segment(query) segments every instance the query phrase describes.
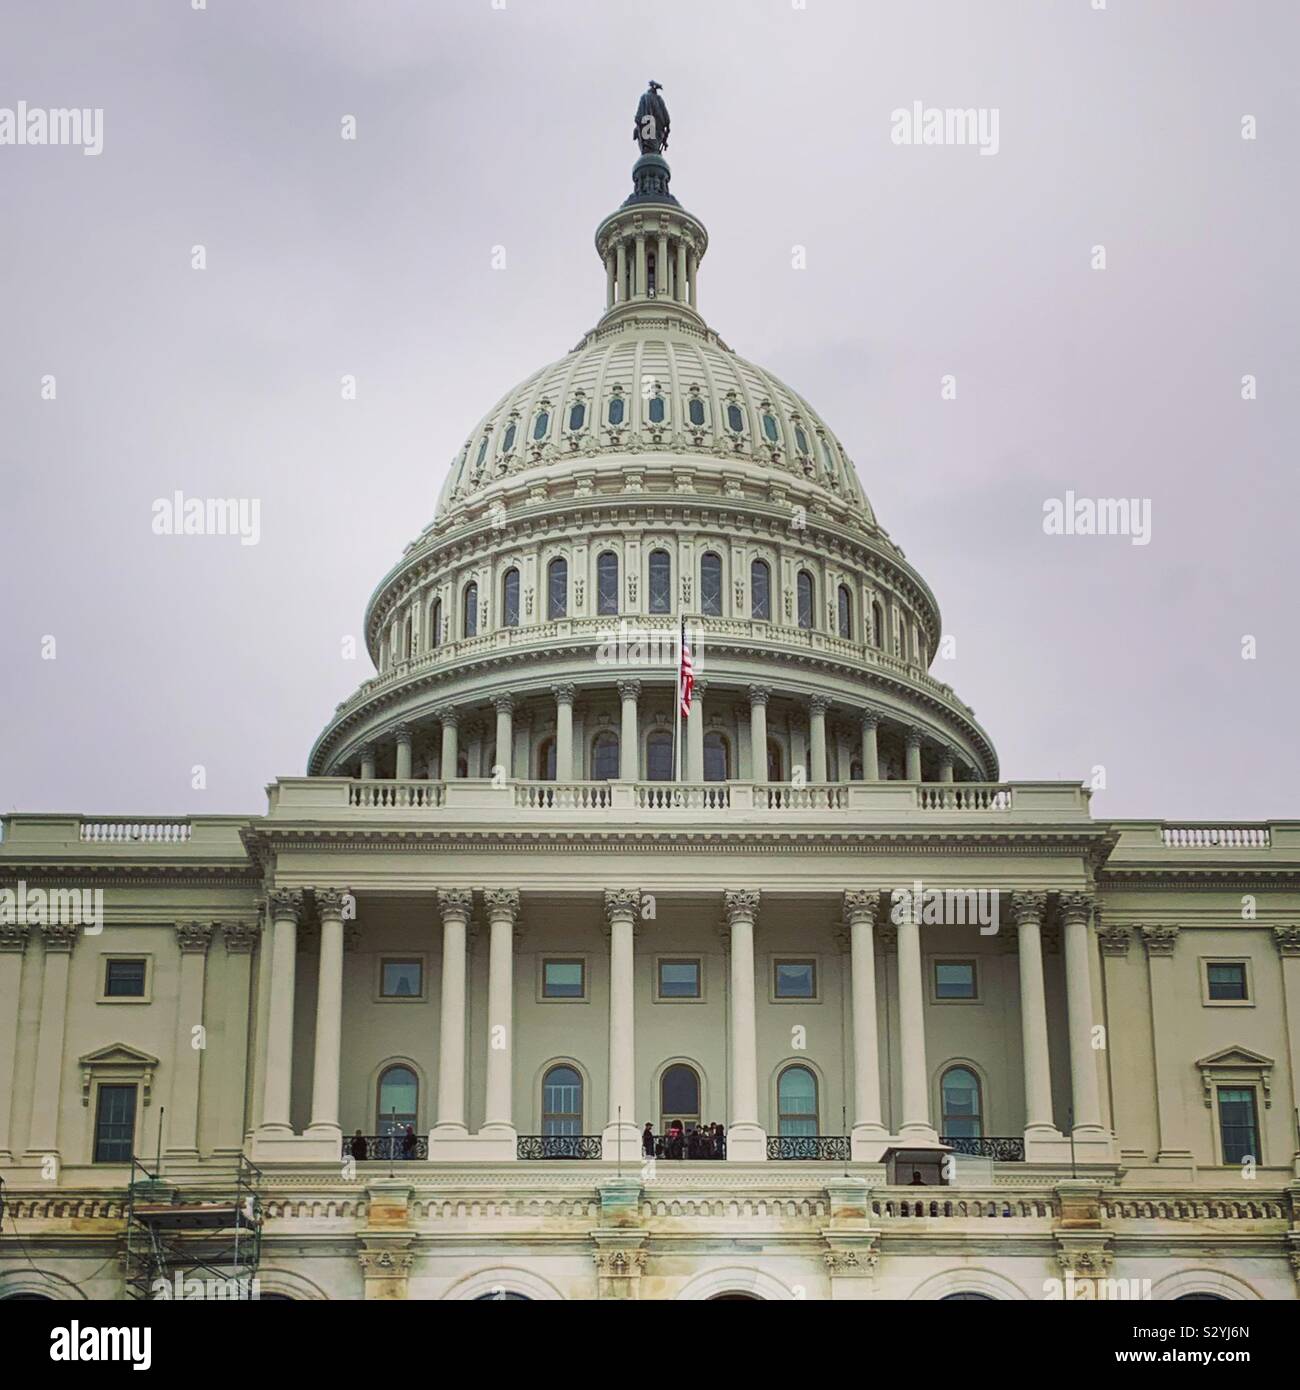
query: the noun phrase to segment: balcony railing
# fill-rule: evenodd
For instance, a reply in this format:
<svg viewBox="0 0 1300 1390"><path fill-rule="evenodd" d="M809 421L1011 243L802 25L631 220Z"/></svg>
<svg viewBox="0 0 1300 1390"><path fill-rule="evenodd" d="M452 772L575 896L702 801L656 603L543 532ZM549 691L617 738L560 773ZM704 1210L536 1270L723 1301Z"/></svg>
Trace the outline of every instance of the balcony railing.
<svg viewBox="0 0 1300 1390"><path fill-rule="evenodd" d="M767 1159L775 1160L849 1161L851 1155L851 1141L849 1136L769 1136L767 1140Z"/></svg>
<svg viewBox="0 0 1300 1390"><path fill-rule="evenodd" d="M1162 840L1165 847L1198 849L1207 848L1266 849L1271 847L1270 827L1255 825L1227 826L1187 825L1167 824L1162 829Z"/></svg>
<svg viewBox="0 0 1300 1390"><path fill-rule="evenodd" d="M602 1156L602 1140L600 1135L518 1135L516 1157L521 1160L600 1160Z"/></svg>
<svg viewBox="0 0 1300 1390"><path fill-rule="evenodd" d="M1023 1137L1005 1137L991 1136L973 1137L942 1135L941 1142L956 1152L967 1156L988 1158L998 1162L1025 1162L1025 1147Z"/></svg>
<svg viewBox="0 0 1300 1390"><path fill-rule="evenodd" d="M342 1141L342 1154L344 1158L354 1157L359 1161L382 1161L427 1160L429 1156L427 1136L398 1134L394 1135L371 1135L361 1136L361 1142L364 1146L364 1154L354 1154L353 1147L357 1142L357 1136L344 1135Z"/></svg>
<svg viewBox="0 0 1300 1390"><path fill-rule="evenodd" d="M127 842L162 843L180 843L190 841L192 830L189 821L125 820L106 821L82 821L80 827L80 839L84 842L112 843Z"/></svg>

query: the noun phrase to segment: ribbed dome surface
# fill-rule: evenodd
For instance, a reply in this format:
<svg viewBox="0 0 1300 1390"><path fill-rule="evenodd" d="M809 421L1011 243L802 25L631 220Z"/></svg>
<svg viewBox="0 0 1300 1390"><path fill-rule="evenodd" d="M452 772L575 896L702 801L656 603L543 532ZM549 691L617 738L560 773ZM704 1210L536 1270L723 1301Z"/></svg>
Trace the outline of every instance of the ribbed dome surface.
<svg viewBox="0 0 1300 1390"><path fill-rule="evenodd" d="M834 435L807 401L771 374L735 354L711 331L672 311L657 313L651 303L638 313L605 320L565 357L540 369L506 394L478 425L454 461L438 501L440 516L501 477L606 456L624 461L638 453L702 455L793 475L826 490L874 522L854 468Z"/></svg>

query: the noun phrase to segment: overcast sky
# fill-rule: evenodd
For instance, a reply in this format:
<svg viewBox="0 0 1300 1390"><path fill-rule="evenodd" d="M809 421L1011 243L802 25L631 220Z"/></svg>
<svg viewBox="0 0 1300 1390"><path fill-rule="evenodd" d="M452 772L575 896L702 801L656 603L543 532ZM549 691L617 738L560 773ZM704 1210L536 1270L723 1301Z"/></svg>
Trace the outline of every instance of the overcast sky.
<svg viewBox="0 0 1300 1390"><path fill-rule="evenodd" d="M884 525L932 586L958 654L933 666L976 709L1010 779L1107 777L1097 814L1216 820L1297 814L1297 251L1300 8L1289 1L1136 0L870 4L859 0L503 0L380 3L151 0L6 0L0 18L0 106L103 108L102 151L0 144L0 652L0 809L121 813L263 812L265 783L302 772L314 736L371 667L341 655L374 586L428 520L449 462L482 414L517 380L571 348L604 307L593 228L630 190L631 116L648 78L660 80L671 112L673 191L710 229L699 307L730 345L804 393L838 432ZM261 540L154 535L152 504L175 493L259 499ZM1151 539L1045 535L1043 503L1066 495L1150 499ZM916 104L997 112L998 150L894 144L892 112ZM357 400L341 400L342 375L356 375Z"/></svg>

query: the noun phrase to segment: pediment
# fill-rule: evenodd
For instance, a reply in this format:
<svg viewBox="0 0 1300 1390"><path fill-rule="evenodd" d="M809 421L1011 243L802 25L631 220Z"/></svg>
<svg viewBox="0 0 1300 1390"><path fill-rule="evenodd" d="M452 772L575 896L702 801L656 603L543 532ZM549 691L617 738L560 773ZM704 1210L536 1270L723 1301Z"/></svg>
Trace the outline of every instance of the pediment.
<svg viewBox="0 0 1300 1390"><path fill-rule="evenodd" d="M1275 1060L1239 1045L1234 1045L1200 1059L1194 1064L1200 1067L1229 1068L1233 1067L1254 1068L1272 1068Z"/></svg>
<svg viewBox="0 0 1300 1390"><path fill-rule="evenodd" d="M1240 1045L1233 1045L1197 1060L1195 1065L1201 1070L1205 1105L1212 1108L1215 1085L1252 1082L1260 1087L1265 1108L1271 1106L1271 1070L1274 1065L1273 1059Z"/></svg>
<svg viewBox="0 0 1300 1390"><path fill-rule="evenodd" d="M121 1064L154 1067L159 1066L159 1059L147 1053L123 1043L115 1043L83 1055L79 1060L81 1066L92 1066Z"/></svg>
<svg viewBox="0 0 1300 1390"><path fill-rule="evenodd" d="M135 1081L140 1084L142 1104L147 1106L150 1102L154 1072L159 1065L159 1059L130 1045L118 1041L82 1055L79 1060L82 1076L82 1104L89 1106L92 1086L95 1079L125 1082Z"/></svg>

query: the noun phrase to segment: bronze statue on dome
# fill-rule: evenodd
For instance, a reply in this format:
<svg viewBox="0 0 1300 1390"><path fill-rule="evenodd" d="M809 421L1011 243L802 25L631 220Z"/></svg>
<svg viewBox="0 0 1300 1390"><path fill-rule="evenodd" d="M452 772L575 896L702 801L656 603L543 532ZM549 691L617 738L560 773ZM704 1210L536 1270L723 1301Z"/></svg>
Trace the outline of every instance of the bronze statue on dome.
<svg viewBox="0 0 1300 1390"><path fill-rule="evenodd" d="M663 153L667 149L670 121L666 104L660 94L661 84L651 79L645 93L641 96L636 113L634 128L634 140L638 142L642 155Z"/></svg>

